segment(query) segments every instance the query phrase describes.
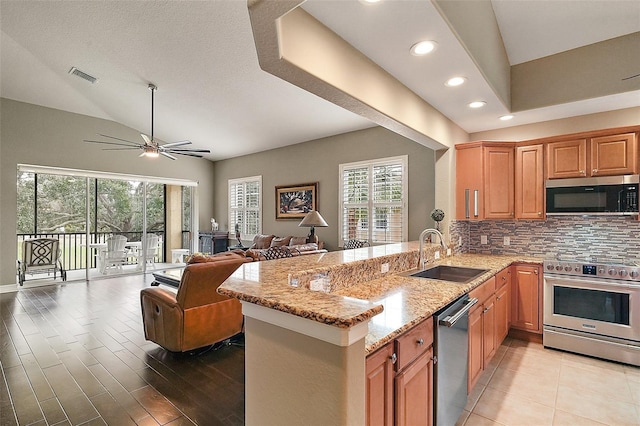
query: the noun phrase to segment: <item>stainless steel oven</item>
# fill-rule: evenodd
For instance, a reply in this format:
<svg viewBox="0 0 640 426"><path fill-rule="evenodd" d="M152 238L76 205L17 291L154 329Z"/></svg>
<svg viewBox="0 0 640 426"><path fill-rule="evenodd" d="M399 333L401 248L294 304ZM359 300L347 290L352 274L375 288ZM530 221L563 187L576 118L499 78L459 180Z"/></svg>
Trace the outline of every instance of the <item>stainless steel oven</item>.
<svg viewBox="0 0 640 426"><path fill-rule="evenodd" d="M543 342L545 346L640 366L640 266L560 261L545 261L544 289Z"/></svg>

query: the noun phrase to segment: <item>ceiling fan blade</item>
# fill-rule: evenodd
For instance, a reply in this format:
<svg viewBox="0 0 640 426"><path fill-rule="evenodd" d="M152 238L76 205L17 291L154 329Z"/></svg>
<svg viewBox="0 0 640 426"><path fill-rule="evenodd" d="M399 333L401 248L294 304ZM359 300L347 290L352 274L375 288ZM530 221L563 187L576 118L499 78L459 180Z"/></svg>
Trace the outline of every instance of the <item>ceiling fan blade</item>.
<svg viewBox="0 0 640 426"><path fill-rule="evenodd" d="M127 144L121 143L102 141L88 140L84 140L84 142L102 144L114 145L121 146L125 146L137 149L138 148L142 146L141 144L134 144L135 146Z"/></svg>
<svg viewBox="0 0 640 426"><path fill-rule="evenodd" d="M108 151L125 150L135 150L142 149L139 147L128 147L124 148L105 148L101 150Z"/></svg>
<svg viewBox="0 0 640 426"><path fill-rule="evenodd" d="M146 135L145 134L141 134L141 136L144 140L146 145L151 145L152 140Z"/></svg>
<svg viewBox="0 0 640 426"><path fill-rule="evenodd" d="M176 153L185 152L193 152L206 153L210 153L210 150L206 149L179 149L172 148L174 149L168 149L167 151Z"/></svg>
<svg viewBox="0 0 640 426"><path fill-rule="evenodd" d="M104 137L121 141L136 145L140 145L139 143L123 139L107 135L97 133L99 134L97 135Z"/></svg>
<svg viewBox="0 0 640 426"><path fill-rule="evenodd" d="M173 160L176 160L177 158L171 155L166 152L162 151L159 152L159 153L164 156Z"/></svg>
<svg viewBox="0 0 640 426"><path fill-rule="evenodd" d="M180 141L164 144L160 146L166 148L171 147L175 147L187 145L192 144L192 142L187 140L183 140L185 141Z"/></svg>
<svg viewBox="0 0 640 426"><path fill-rule="evenodd" d="M202 155L185 152L180 152L170 151L174 154L180 155L189 156L200 158L204 158L203 157Z"/></svg>

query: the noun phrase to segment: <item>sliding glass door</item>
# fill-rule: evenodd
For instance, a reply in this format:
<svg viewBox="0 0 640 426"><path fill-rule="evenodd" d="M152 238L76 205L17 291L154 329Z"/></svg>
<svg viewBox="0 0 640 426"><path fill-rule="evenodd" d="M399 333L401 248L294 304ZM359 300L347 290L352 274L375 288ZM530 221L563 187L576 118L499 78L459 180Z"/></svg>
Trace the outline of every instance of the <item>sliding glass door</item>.
<svg viewBox="0 0 640 426"><path fill-rule="evenodd" d="M27 239L48 238L58 239L61 253L61 261L69 279L94 279L182 266L182 255L191 252L194 232L192 224L193 210L196 204L194 183L189 182L185 185L177 185L171 181L164 183L153 178L113 175L105 176L98 172L82 172L87 176L70 175L63 169L53 169L34 166L21 166L18 176L18 221L17 225L18 259L22 257L22 242ZM178 264L171 263L171 253L179 253Z"/></svg>

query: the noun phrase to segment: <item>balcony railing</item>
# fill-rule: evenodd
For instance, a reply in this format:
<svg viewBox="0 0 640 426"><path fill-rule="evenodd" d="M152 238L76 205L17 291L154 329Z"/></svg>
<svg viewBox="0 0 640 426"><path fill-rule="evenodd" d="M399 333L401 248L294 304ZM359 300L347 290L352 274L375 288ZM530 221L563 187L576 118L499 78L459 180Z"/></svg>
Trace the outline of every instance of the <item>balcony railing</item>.
<svg viewBox="0 0 640 426"><path fill-rule="evenodd" d="M96 251L87 246L86 233L40 233L38 234L17 234L18 254L18 259L21 259L22 242L26 239L41 238L50 238L59 240L59 245L62 253L61 258L64 269L68 271L85 269L86 265L86 250L92 250L89 259L90 263L89 268L96 268ZM141 241L142 236L142 232L126 232L116 233L101 232L90 234L90 244L97 243L105 243L109 237L116 234L126 236L128 242L132 242ZM164 232L153 232L159 236L159 248L156 252L155 262L165 263L165 236ZM135 263L135 259L131 258L131 264Z"/></svg>

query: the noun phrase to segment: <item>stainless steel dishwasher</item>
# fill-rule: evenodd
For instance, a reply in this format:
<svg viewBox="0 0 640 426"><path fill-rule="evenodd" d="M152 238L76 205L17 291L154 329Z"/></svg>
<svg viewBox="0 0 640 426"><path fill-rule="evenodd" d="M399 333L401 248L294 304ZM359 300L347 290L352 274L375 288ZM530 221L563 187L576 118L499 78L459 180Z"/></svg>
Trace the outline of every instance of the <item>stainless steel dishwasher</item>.
<svg viewBox="0 0 640 426"><path fill-rule="evenodd" d="M434 365L434 390L435 394L434 419L436 426L444 426L455 425L466 404L467 398L468 364L468 316L470 308L477 303L478 299L464 295L441 310L434 315L435 326L434 347L435 360Z"/></svg>

